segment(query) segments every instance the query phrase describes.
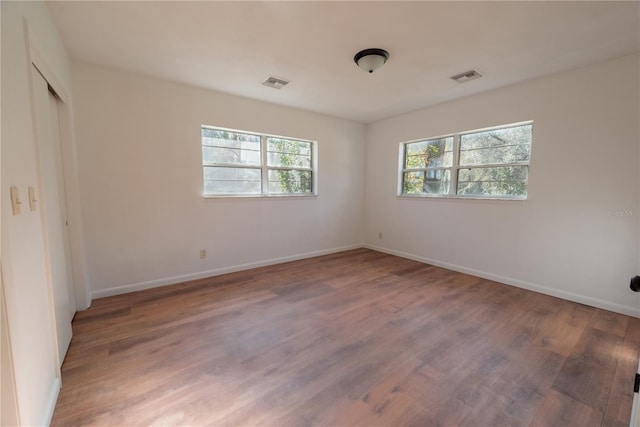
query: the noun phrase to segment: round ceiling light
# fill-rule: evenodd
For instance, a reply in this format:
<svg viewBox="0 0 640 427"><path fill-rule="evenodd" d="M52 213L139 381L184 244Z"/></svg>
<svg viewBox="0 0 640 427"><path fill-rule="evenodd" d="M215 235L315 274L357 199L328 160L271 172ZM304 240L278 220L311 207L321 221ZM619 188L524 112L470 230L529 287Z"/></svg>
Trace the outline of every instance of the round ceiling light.
<svg viewBox="0 0 640 427"><path fill-rule="evenodd" d="M370 49L366 49L359 52L354 56L354 62L362 69L368 72L368 73L372 73L386 63L389 57L389 53L385 50L377 48Z"/></svg>

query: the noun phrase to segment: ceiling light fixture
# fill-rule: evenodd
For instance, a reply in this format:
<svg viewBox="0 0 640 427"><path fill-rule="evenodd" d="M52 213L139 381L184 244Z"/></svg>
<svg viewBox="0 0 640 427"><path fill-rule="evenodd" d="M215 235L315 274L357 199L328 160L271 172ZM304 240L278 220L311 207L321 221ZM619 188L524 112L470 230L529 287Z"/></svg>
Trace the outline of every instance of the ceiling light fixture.
<svg viewBox="0 0 640 427"><path fill-rule="evenodd" d="M362 69L368 72L368 73L372 73L386 63L389 57L389 53L385 50L377 48L370 49L366 49L359 52L354 56L354 62Z"/></svg>

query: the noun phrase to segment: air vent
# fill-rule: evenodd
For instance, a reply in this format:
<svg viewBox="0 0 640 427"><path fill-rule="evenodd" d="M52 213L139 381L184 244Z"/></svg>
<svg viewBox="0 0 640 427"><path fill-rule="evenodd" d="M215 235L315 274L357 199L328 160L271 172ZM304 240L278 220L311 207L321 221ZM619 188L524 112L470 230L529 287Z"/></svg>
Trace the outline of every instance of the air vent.
<svg viewBox="0 0 640 427"><path fill-rule="evenodd" d="M292 82L283 79L272 76L271 76L262 82L262 85L273 88L278 89L280 89Z"/></svg>
<svg viewBox="0 0 640 427"><path fill-rule="evenodd" d="M480 78L482 75L477 71L472 69L468 71L449 77L453 80L459 83L464 83L468 81Z"/></svg>

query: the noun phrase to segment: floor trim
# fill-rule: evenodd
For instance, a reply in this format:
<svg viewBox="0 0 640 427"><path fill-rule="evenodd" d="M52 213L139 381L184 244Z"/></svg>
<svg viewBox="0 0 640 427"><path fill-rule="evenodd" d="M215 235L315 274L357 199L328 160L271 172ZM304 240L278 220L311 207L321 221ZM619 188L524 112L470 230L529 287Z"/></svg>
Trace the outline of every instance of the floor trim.
<svg viewBox="0 0 640 427"><path fill-rule="evenodd" d="M424 257L404 252L369 244L363 244L365 248L437 266L458 272L467 274L540 293L591 306L622 314L640 318L640 308L629 307L604 300L581 295L528 282L513 278L502 276L487 272Z"/></svg>
<svg viewBox="0 0 640 427"><path fill-rule="evenodd" d="M91 295L92 299L116 295L194 280L261 267L272 265L361 248L366 248L393 255L437 266L459 272L552 296L634 317L640 318L640 309L557 289L483 271L424 257L371 244L357 244L346 246L259 261L227 267L131 284L93 291Z"/></svg>
<svg viewBox="0 0 640 427"><path fill-rule="evenodd" d="M164 278L114 287L93 291L90 297L93 299L122 294L173 284L210 277L261 267L273 265L319 256L365 247L361 244L351 245L289 256L270 259L204 271Z"/></svg>
<svg viewBox="0 0 640 427"><path fill-rule="evenodd" d="M45 426L49 426L51 423L57 402L61 387L61 381L59 378L55 378L55 380L52 384L51 387L43 415L43 419L40 425Z"/></svg>

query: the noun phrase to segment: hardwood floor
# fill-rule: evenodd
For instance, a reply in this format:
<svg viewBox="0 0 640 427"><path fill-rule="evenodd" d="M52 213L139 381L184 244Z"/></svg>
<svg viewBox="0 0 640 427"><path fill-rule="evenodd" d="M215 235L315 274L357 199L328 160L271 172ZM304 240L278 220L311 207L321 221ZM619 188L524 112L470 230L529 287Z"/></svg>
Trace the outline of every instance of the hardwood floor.
<svg viewBox="0 0 640 427"><path fill-rule="evenodd" d="M104 425L336 426L629 426L634 376L640 354L640 320L365 249L351 251L97 300L89 310L77 313L73 323L74 337L63 367L63 385L53 419L53 426Z"/></svg>

